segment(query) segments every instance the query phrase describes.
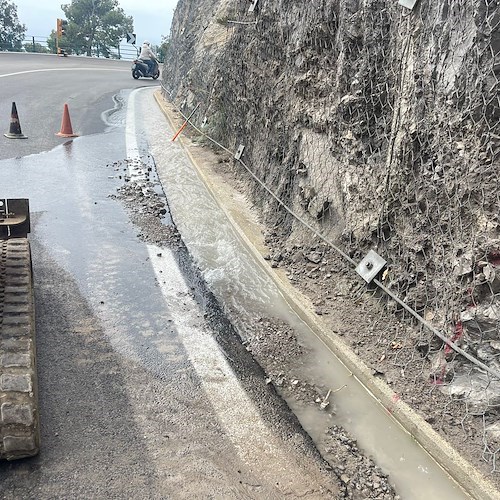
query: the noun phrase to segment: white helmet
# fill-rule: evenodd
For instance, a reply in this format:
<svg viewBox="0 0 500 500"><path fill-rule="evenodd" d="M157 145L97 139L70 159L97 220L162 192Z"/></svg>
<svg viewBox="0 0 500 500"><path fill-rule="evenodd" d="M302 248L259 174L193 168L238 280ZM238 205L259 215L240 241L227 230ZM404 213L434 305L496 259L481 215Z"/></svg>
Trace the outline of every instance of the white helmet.
<svg viewBox="0 0 500 500"><path fill-rule="evenodd" d="M149 41L145 41L144 40L143 45L148 45L149 47L150 43Z"/></svg>

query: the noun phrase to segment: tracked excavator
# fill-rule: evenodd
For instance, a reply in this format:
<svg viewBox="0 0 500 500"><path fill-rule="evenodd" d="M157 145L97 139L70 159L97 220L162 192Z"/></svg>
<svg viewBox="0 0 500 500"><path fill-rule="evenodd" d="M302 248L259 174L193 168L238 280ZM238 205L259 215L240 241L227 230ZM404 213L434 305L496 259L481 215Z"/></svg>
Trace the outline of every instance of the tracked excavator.
<svg viewBox="0 0 500 500"><path fill-rule="evenodd" d="M0 392L0 459L13 460L37 455L40 444L37 386L35 336L34 295L30 247L28 239L30 224L29 201L25 199L0 199Z"/></svg>

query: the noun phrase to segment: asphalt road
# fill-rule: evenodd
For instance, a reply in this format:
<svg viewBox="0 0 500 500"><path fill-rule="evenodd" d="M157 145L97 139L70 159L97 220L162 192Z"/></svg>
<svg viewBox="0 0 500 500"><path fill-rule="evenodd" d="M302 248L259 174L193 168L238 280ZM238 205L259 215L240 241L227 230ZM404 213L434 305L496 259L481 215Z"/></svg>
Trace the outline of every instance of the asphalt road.
<svg viewBox="0 0 500 500"><path fill-rule="evenodd" d="M231 327L203 283L182 244L166 247L147 245L116 193L131 170L129 142L123 123L133 119L139 158L148 157L148 145L141 133L141 117L125 111L131 89L157 82L132 79L128 62L1 53L0 121L8 131L11 102L16 103L25 140L0 138L0 197L29 197L32 217L31 245L34 271L42 452L35 458L0 465L0 496L5 499L96 498L335 498L337 485L288 408L265 381L264 374L238 342ZM73 140L57 138L64 102L69 106L73 130L81 136Z"/></svg>
<svg viewBox="0 0 500 500"><path fill-rule="evenodd" d="M29 137L29 141L3 141L0 150L0 159L37 153L49 150L63 143L64 139L55 135L61 128L64 104L68 104L73 131L81 136L104 132L106 125L101 118L102 113L113 107L112 97L122 89L130 89L146 86L157 86L158 82L149 78L136 80L131 77L131 63L127 61L108 60L77 57L61 57L50 55L0 52L0 130L2 134L9 131L11 116L12 102L16 103L19 119L23 134Z"/></svg>

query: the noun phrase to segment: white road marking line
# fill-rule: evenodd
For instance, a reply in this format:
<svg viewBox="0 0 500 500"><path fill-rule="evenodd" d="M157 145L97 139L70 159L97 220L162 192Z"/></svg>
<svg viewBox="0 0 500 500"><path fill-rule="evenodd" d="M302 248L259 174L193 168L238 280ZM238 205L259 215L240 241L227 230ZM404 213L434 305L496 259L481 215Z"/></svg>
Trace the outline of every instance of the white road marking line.
<svg viewBox="0 0 500 500"><path fill-rule="evenodd" d="M204 327L198 304L192 297L181 273L172 251L148 244L149 256L163 295L173 316L175 326L192 364L200 378L203 387L223 426L245 460L252 462L263 453L270 455L274 461L279 450L272 444L274 440L263 423L258 412L240 384L212 334Z"/></svg>
<svg viewBox="0 0 500 500"><path fill-rule="evenodd" d="M41 72L64 71L117 71L121 72L130 71L129 69L123 69L101 68L92 68L53 68L39 69L29 70L11 73L4 74L0 74L0 78L26 74L33 73Z"/></svg>
<svg viewBox="0 0 500 500"><path fill-rule="evenodd" d="M242 387L213 336L206 328L197 303L192 297L172 251L147 243L148 254L158 283L172 316L175 327L193 367L198 375L205 393L216 412L219 420L240 456L258 476L270 478L279 485L278 489L282 491L309 489L307 475L302 474L296 464L290 467L291 457L287 456L263 421L257 409ZM126 119L126 142L127 158L133 160L139 158L139 150L135 136L136 130L134 122L135 100L138 91L144 89L136 89L129 96ZM268 466L273 463L272 471Z"/></svg>

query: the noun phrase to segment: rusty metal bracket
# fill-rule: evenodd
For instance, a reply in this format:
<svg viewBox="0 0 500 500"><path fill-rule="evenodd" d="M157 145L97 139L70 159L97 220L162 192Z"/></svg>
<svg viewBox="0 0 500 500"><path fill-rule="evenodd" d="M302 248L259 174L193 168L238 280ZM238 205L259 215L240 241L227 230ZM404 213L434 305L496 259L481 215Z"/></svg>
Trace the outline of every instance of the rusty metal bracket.
<svg viewBox="0 0 500 500"><path fill-rule="evenodd" d="M21 237L25 238L30 231L30 224L29 199L0 199L0 238Z"/></svg>

